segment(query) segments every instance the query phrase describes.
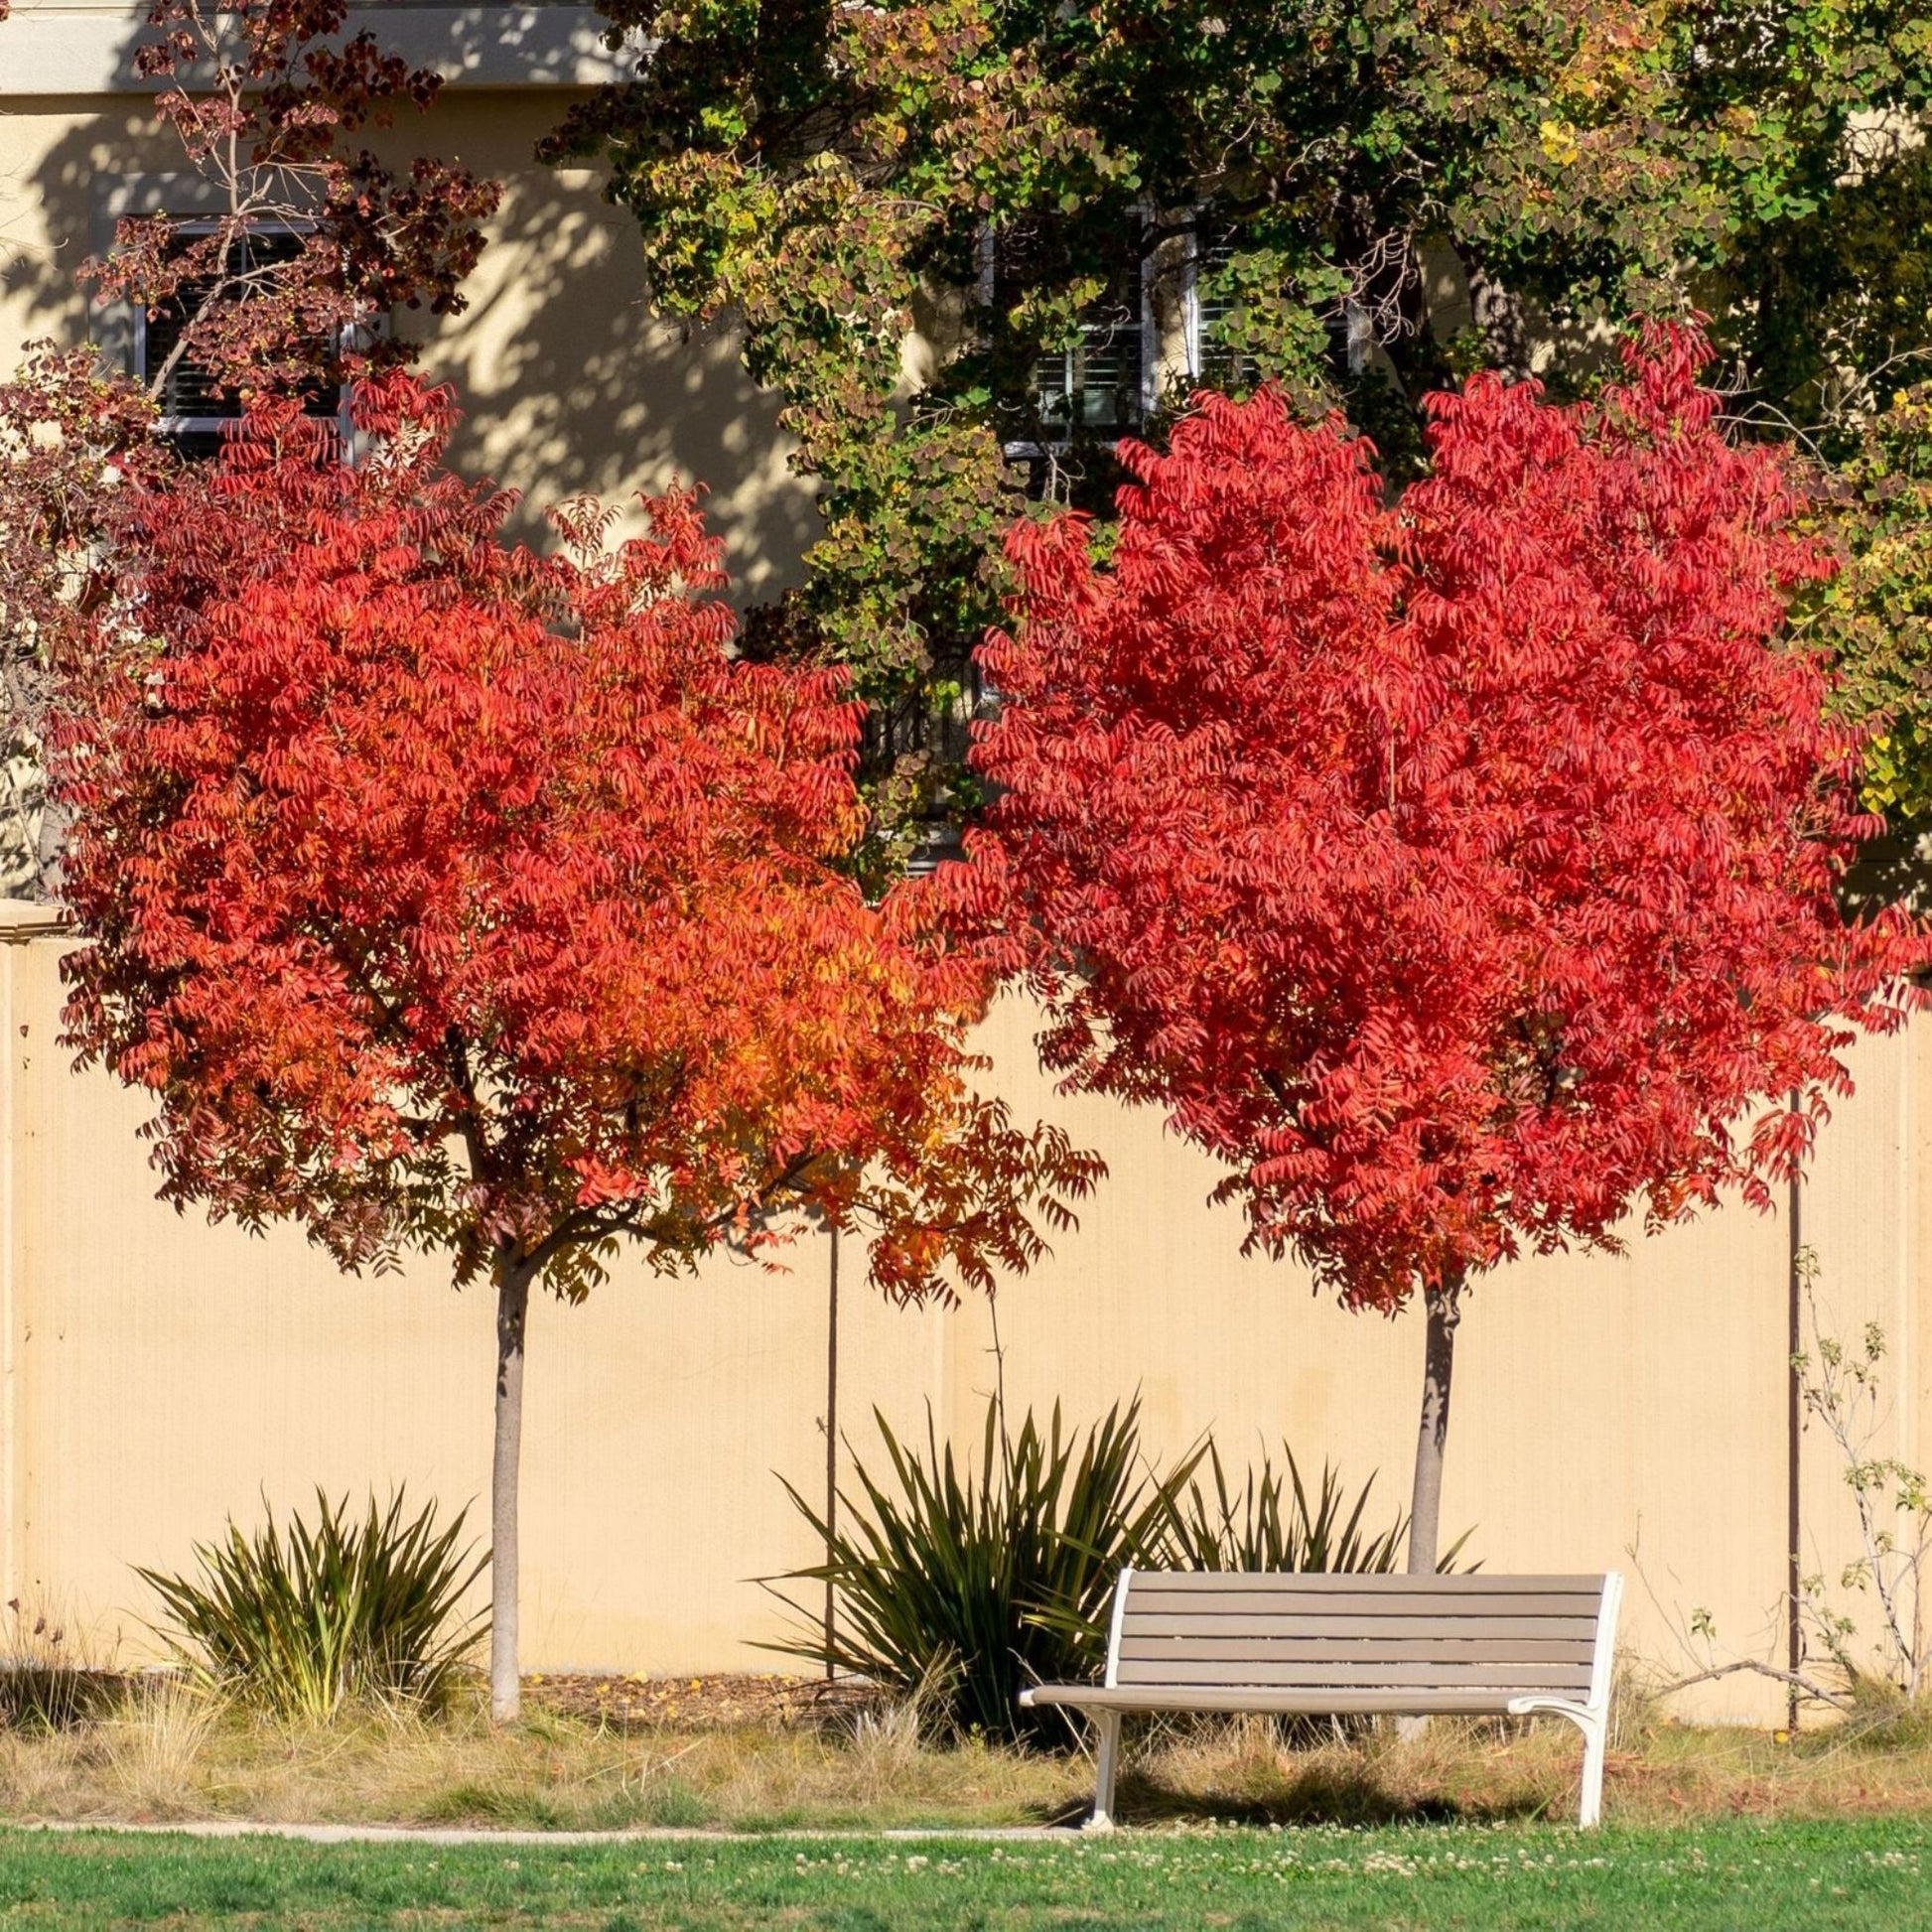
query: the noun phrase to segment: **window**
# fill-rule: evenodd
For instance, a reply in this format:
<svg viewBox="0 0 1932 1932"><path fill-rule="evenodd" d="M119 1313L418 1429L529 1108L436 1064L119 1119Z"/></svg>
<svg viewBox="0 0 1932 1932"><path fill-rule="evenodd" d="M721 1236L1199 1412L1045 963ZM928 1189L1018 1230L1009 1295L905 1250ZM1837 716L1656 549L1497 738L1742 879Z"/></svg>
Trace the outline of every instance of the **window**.
<svg viewBox="0 0 1932 1932"><path fill-rule="evenodd" d="M1136 261L1126 266L1117 283L1082 319L1078 341L1069 346L1040 355L1035 366L1035 406L1047 437L1062 441L1078 429L1102 435L1128 433L1140 428L1147 410L1147 321L1144 311L1141 265Z"/></svg>
<svg viewBox="0 0 1932 1932"><path fill-rule="evenodd" d="M1234 252L1234 230L1223 227L1197 230L1187 289L1187 366L1195 381L1226 393L1239 394L1253 389L1259 382L1259 369L1254 357L1229 348L1221 339L1222 328L1239 312L1240 303L1223 281Z"/></svg>
<svg viewBox="0 0 1932 1932"><path fill-rule="evenodd" d="M223 387L189 353L175 361L160 392L161 430L187 458L207 460L217 454L222 437L241 415L241 397ZM134 321L133 365L138 380L149 381L175 353L183 334L211 290L206 280L186 283L173 298L150 315L137 312ZM237 274L292 261L301 247L301 236L284 228L245 233L231 245L230 272ZM339 418L343 409L343 394L336 385L318 383L303 391L304 413L321 418ZM184 238L212 232L212 222L184 222L180 230Z"/></svg>
<svg viewBox="0 0 1932 1932"><path fill-rule="evenodd" d="M1016 368L1009 362L1003 388L1011 412L1006 435L1007 456L1033 469L1038 486L1072 444L1108 450L1120 436L1139 432L1148 417L1159 360L1159 334L1150 315L1145 223L1138 221L1119 237L1118 255L1103 272L1107 285L1082 316L1076 341L1046 351L1024 350L1028 359ZM1013 306L1030 287L1060 285L1069 271L1065 258L1046 259L1047 238L1014 231L987 241L982 258L981 299L992 310Z"/></svg>

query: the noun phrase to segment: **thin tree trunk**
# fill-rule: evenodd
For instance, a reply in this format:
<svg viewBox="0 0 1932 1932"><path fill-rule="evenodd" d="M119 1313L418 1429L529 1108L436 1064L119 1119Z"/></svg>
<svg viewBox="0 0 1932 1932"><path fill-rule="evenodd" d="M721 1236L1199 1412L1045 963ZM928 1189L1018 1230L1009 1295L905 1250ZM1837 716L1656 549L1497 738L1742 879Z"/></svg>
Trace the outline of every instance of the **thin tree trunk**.
<svg viewBox="0 0 1932 1932"><path fill-rule="evenodd" d="M835 1678L836 1589L832 1572L836 1551L837 1523L839 1317L839 1230L835 1224L829 1228L829 1272L825 1434L826 1444L826 1494L825 1511L827 1572L824 1595L825 1676L828 1682Z"/></svg>
<svg viewBox="0 0 1932 1932"><path fill-rule="evenodd" d="M1425 1293L1427 1331L1424 1388L1414 1475L1407 1569L1411 1575L1433 1575L1437 1569L1443 1472L1449 1412L1454 1333L1460 1318L1459 1300L1464 1278L1456 1273Z"/></svg>
<svg viewBox="0 0 1932 1932"><path fill-rule="evenodd" d="M518 1629L518 1488L526 1322L532 1270L524 1260L502 1257L497 1266L497 1338L491 1503L491 1574L490 1698L492 1722L513 1723L521 1716Z"/></svg>

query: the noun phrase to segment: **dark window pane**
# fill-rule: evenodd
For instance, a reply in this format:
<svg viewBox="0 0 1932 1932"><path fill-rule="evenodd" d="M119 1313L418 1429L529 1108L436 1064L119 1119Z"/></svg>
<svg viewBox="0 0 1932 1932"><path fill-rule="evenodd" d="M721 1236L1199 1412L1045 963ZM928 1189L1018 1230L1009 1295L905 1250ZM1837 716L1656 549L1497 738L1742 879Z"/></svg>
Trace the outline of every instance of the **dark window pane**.
<svg viewBox="0 0 1932 1932"><path fill-rule="evenodd" d="M190 353L175 361L159 397L162 416L176 425L168 434L182 454L198 461L217 453L221 437L217 424L240 417L242 401L235 391L217 383L209 371ZM207 299L213 285L207 280L185 283L172 299L148 314L141 376L152 377L174 354L186 329ZM301 237L284 231L246 235L236 242L230 256L231 272L292 261L302 247ZM305 414L333 419L342 407L339 387L320 382L305 386L302 395Z"/></svg>

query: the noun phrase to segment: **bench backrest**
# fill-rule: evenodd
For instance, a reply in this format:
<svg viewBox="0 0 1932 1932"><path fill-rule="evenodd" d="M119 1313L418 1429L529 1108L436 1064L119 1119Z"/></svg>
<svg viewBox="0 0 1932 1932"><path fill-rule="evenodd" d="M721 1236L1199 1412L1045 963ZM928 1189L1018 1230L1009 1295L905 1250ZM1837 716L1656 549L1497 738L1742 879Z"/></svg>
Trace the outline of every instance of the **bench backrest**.
<svg viewBox="0 0 1932 1932"><path fill-rule="evenodd" d="M1110 1686L1362 1690L1470 1689L1566 1699L1600 1707L1607 1701L1619 1575L1412 1577L1333 1574L1168 1573L1127 1571L1121 1577L1115 1597L1106 1682Z"/></svg>

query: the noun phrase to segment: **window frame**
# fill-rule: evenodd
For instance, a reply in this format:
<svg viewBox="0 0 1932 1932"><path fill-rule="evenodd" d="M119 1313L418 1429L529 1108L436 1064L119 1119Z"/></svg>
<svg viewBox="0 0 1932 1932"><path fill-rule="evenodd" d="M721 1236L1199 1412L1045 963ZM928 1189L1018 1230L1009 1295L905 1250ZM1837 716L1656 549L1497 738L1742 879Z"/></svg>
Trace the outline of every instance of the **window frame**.
<svg viewBox="0 0 1932 1932"><path fill-rule="evenodd" d="M1213 249L1218 245L1234 251L1231 228L1224 226L1217 242L1207 240L1206 218L1212 209L1204 204L1193 210L1194 219L1187 236L1181 307L1183 346L1188 380L1196 385L1206 380L1207 342L1201 288L1203 270L1211 270ZM1220 352L1234 355L1236 366L1231 370L1237 387L1252 391L1261 379L1253 357L1222 348Z"/></svg>
<svg viewBox="0 0 1932 1932"><path fill-rule="evenodd" d="M157 415L154 434L175 444L187 457L186 439L226 436L242 419L241 412L217 415ZM149 381L148 356L149 314L145 304L131 305L127 353L131 376L144 385ZM312 420L335 423L345 460L354 460L354 436L347 384L338 384L335 410L315 413ZM177 214L166 211L177 235L194 238L219 232L227 216L199 212ZM266 220L250 228L241 240L257 235L299 237L314 232L313 227L286 221ZM377 316L368 326L372 333L379 333L385 319ZM351 330L345 329L339 346L346 347Z"/></svg>
<svg viewBox="0 0 1932 1932"><path fill-rule="evenodd" d="M1112 434L1094 434L1091 447L1111 452L1120 441L1139 434L1158 405L1162 364L1162 345L1153 292L1158 269L1158 245L1147 240L1154 226L1150 209L1136 208L1136 217L1143 223L1143 245L1136 262L1139 354L1138 421L1112 426L1080 422L1070 406L1060 432L1039 438L1016 438L1003 443L1003 454L1010 463L1051 464L1074 444L1076 431L1114 430ZM990 228L981 228L978 255L978 297L988 310L998 298L998 241ZM1070 360L1081 352L1079 345L1056 351L1043 351L1035 366L1056 352ZM1192 299L1192 276L1190 259L1184 296ZM1069 386L1065 392L1070 402L1083 392Z"/></svg>

